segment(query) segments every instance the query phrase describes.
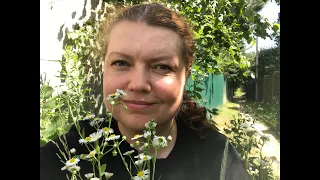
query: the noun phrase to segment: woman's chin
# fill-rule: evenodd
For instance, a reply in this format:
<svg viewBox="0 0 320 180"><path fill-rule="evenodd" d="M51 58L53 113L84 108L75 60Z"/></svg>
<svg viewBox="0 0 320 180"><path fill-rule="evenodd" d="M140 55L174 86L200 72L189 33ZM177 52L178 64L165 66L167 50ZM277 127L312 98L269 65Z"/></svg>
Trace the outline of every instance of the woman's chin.
<svg viewBox="0 0 320 180"><path fill-rule="evenodd" d="M128 119L125 121L120 121L122 122L118 121L123 126L127 128L125 129L130 129L131 131L143 133L143 131L145 128L145 124L151 120L152 119Z"/></svg>

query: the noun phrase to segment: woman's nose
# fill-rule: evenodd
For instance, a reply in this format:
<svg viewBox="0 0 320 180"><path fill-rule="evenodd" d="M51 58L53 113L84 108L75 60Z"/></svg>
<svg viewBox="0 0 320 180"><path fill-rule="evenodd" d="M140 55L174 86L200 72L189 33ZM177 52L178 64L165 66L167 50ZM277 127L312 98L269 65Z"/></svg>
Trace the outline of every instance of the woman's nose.
<svg viewBox="0 0 320 180"><path fill-rule="evenodd" d="M128 89L131 91L146 92L150 92L151 88L150 81L150 76L147 70L143 67L134 67L131 71L131 72L128 77L130 81L129 80Z"/></svg>

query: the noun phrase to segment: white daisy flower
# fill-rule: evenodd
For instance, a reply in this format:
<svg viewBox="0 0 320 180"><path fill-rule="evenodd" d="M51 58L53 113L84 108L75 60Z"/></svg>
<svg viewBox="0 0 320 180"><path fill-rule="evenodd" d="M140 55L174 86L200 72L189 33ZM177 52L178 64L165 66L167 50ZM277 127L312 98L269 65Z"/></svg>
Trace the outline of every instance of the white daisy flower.
<svg viewBox="0 0 320 180"><path fill-rule="evenodd" d="M112 177L113 175L113 173L108 172L104 172L105 177L108 179Z"/></svg>
<svg viewBox="0 0 320 180"><path fill-rule="evenodd" d="M115 92L115 98L113 99L117 99L122 95L118 92Z"/></svg>
<svg viewBox="0 0 320 180"><path fill-rule="evenodd" d="M74 165L76 165L80 160L77 158L72 158L66 162L66 166L68 167Z"/></svg>
<svg viewBox="0 0 320 180"><path fill-rule="evenodd" d="M90 114L86 116L83 120L93 119L95 116L96 115L90 115Z"/></svg>
<svg viewBox="0 0 320 180"><path fill-rule="evenodd" d="M143 154L145 153L141 153L136 156L133 157L136 158L140 160L145 161L152 159L152 157L148 155Z"/></svg>
<svg viewBox="0 0 320 180"><path fill-rule="evenodd" d="M133 150L129 151L128 151L123 154L124 155L130 155L135 151Z"/></svg>
<svg viewBox="0 0 320 180"><path fill-rule="evenodd" d="M100 137L101 139L102 133L98 131L98 132L93 133L89 135L89 136L84 139L80 139L79 142L81 144L89 142L94 142L98 140Z"/></svg>
<svg viewBox="0 0 320 180"><path fill-rule="evenodd" d="M143 164L144 161L142 160L138 160L134 162L136 163L135 164L139 166Z"/></svg>
<svg viewBox="0 0 320 180"><path fill-rule="evenodd" d="M85 176L87 179L92 178L94 174L92 173L87 173L89 174L85 174Z"/></svg>
<svg viewBox="0 0 320 180"><path fill-rule="evenodd" d="M135 134L133 138L131 138L131 140L135 140L140 138L144 136L142 135L136 134L136 136Z"/></svg>
<svg viewBox="0 0 320 180"><path fill-rule="evenodd" d="M148 121L145 125L146 128L154 128L158 125L157 124L154 120L150 120L152 121Z"/></svg>
<svg viewBox="0 0 320 180"><path fill-rule="evenodd" d="M94 142L98 140L100 137L101 139L102 134L98 132L96 132L89 135L89 137L92 138L88 141L90 142Z"/></svg>
<svg viewBox="0 0 320 180"><path fill-rule="evenodd" d="M143 134L144 138L146 138L146 139L150 137L151 137L151 131L148 131Z"/></svg>
<svg viewBox="0 0 320 180"><path fill-rule="evenodd" d="M101 179L94 177L96 178L92 178L89 180L99 180Z"/></svg>
<svg viewBox="0 0 320 180"><path fill-rule="evenodd" d="M142 159L139 157L143 157L144 155L144 153L141 153L133 157L135 158Z"/></svg>
<svg viewBox="0 0 320 180"><path fill-rule="evenodd" d="M87 143L88 141L84 139L80 139L79 142L79 144Z"/></svg>
<svg viewBox="0 0 320 180"><path fill-rule="evenodd" d="M101 129L98 131L101 133L103 133L107 135L112 133L115 131L111 128L105 127Z"/></svg>
<svg viewBox="0 0 320 180"><path fill-rule="evenodd" d="M79 170L81 169L80 166L74 165L69 167L68 166L68 170L71 172L81 171Z"/></svg>
<svg viewBox="0 0 320 180"><path fill-rule="evenodd" d="M134 180L143 180L148 178L149 170L142 170L144 171L139 171L135 177L134 175Z"/></svg>
<svg viewBox="0 0 320 180"><path fill-rule="evenodd" d="M108 138L105 138L106 141L115 140L120 138L120 135L111 134Z"/></svg>
<svg viewBox="0 0 320 180"><path fill-rule="evenodd" d="M75 147L74 149L73 147L71 150L70 148L70 153L75 153L76 151Z"/></svg>
<svg viewBox="0 0 320 180"><path fill-rule="evenodd" d="M95 150L91 151L86 157L87 158L91 158L95 156L96 152Z"/></svg>
<svg viewBox="0 0 320 180"><path fill-rule="evenodd" d="M154 136L152 143L155 147L166 147L168 144L166 138L163 136Z"/></svg>
<svg viewBox="0 0 320 180"><path fill-rule="evenodd" d="M150 157L152 156L146 155L142 156L144 157L140 157L140 159L145 161L153 159Z"/></svg>
<svg viewBox="0 0 320 180"><path fill-rule="evenodd" d="M116 92L120 94L122 96L127 96L127 93L120 89L116 89Z"/></svg>
<svg viewBox="0 0 320 180"><path fill-rule="evenodd" d="M115 94L116 93L112 93L111 95L110 93L106 99L110 101L110 100L114 100Z"/></svg>

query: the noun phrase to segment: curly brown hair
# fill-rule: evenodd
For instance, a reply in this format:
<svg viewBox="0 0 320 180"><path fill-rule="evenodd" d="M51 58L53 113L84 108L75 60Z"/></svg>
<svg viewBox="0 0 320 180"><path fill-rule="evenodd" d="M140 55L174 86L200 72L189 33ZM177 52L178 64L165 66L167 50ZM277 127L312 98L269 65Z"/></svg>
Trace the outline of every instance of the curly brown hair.
<svg viewBox="0 0 320 180"><path fill-rule="evenodd" d="M125 20L129 21L138 22L143 22L149 25L154 26L160 26L165 28L170 29L176 33L180 36L182 46L181 51L182 57L185 61L186 67L186 79L191 75L191 71L194 59L195 48L195 44L193 34L192 27L189 23L185 18L169 8L165 6L158 3L153 3L149 4L139 4L124 8L111 18L107 19L101 23L99 33L99 42L101 49L101 54L104 59L108 46L108 35L114 26L121 21ZM183 101L179 110L177 114L177 120L182 121L190 128L196 131L201 137L205 137L207 130L217 129L214 125L209 122L207 118L207 112L206 108L198 106L196 102L191 99L185 92L183 96Z"/></svg>

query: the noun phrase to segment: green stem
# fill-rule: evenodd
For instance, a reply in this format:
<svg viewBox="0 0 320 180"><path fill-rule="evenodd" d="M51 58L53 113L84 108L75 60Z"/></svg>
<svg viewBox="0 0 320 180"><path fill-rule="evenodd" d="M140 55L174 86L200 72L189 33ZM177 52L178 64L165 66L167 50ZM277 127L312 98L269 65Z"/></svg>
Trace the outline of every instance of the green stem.
<svg viewBox="0 0 320 180"><path fill-rule="evenodd" d="M98 161L98 167L99 173L99 177L102 177L101 167L100 158Z"/></svg>
<svg viewBox="0 0 320 180"><path fill-rule="evenodd" d="M121 153L120 148L119 150L119 146L117 146L117 150L118 150L122 160L126 168L126 169L130 175L131 178L133 178L131 171L128 169L128 166L124 158Z"/></svg>
<svg viewBox="0 0 320 180"><path fill-rule="evenodd" d="M156 163L157 155L157 148L155 148L155 156L153 162L153 171L152 180L154 180L155 170Z"/></svg>
<svg viewBox="0 0 320 180"><path fill-rule="evenodd" d="M139 171L135 163L134 164L134 160L132 159L131 155L128 156L130 157L132 164L133 162L135 169L136 167L136 171Z"/></svg>

